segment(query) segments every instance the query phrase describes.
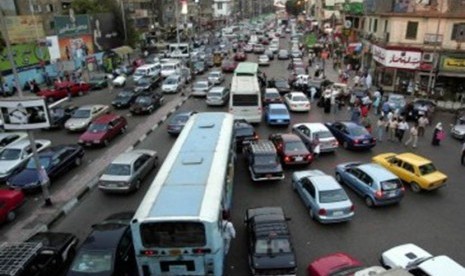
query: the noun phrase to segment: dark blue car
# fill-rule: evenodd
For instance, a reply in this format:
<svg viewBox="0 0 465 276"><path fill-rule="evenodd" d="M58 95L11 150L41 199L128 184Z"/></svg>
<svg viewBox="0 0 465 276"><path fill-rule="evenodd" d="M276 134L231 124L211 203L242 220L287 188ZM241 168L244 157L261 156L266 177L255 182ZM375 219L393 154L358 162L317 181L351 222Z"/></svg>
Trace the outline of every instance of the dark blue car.
<svg viewBox="0 0 465 276"><path fill-rule="evenodd" d="M79 145L60 145L51 147L39 153L39 161L47 173L47 175L50 179L54 179L61 174L65 173L72 168L81 164L84 153L83 148ZM25 167L18 173L9 178L7 182L7 185L12 188L26 190L38 190L41 185L40 177L36 167L35 161L31 158Z"/></svg>
<svg viewBox="0 0 465 276"><path fill-rule="evenodd" d="M335 122L333 123L325 123L325 124L338 141L344 148L349 149L370 149L376 145L376 140L366 129L366 128L358 124L351 122Z"/></svg>

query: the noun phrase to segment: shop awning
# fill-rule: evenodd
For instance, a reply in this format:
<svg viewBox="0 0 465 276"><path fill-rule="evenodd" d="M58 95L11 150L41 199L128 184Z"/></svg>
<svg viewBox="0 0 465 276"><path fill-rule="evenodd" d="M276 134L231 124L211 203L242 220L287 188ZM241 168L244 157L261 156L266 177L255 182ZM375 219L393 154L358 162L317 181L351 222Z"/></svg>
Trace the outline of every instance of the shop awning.
<svg viewBox="0 0 465 276"><path fill-rule="evenodd" d="M120 56L120 57L124 57L129 54L133 53L135 51L129 46L122 46L118 47L111 50Z"/></svg>
<svg viewBox="0 0 465 276"><path fill-rule="evenodd" d="M465 77L465 72L438 72L437 76L453 77L461 77L461 78Z"/></svg>

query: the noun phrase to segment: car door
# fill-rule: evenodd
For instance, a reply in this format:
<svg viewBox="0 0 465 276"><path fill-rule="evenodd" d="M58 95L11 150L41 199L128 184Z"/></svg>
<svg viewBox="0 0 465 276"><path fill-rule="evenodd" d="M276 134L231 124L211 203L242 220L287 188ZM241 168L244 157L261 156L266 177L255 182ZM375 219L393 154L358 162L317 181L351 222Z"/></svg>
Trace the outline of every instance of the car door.
<svg viewBox="0 0 465 276"><path fill-rule="evenodd" d="M388 164L388 169L398 176L400 178L403 180L404 180L404 175L402 167L402 160L399 159L395 157L393 157L387 160Z"/></svg>
<svg viewBox="0 0 465 276"><path fill-rule="evenodd" d="M402 163L400 170L402 171L402 175L400 178L406 182L408 183L412 182L416 178L414 166L408 162L406 162L405 159Z"/></svg>
<svg viewBox="0 0 465 276"><path fill-rule="evenodd" d="M135 257L132 240L131 232L128 226L120 241L117 247L115 260L114 275L126 275L134 269L135 261Z"/></svg>
<svg viewBox="0 0 465 276"><path fill-rule="evenodd" d="M118 123L119 121L117 117L116 119L114 119L108 123L108 127L107 136L109 139L113 139L119 132L119 127Z"/></svg>
<svg viewBox="0 0 465 276"><path fill-rule="evenodd" d="M332 130L333 135L341 142L343 141L342 131L344 127L342 124L338 123L333 123L335 124L331 125L330 130Z"/></svg>
<svg viewBox="0 0 465 276"><path fill-rule="evenodd" d="M304 190L305 200L306 206L307 206L314 211L315 211L319 208L317 208L316 199L316 190L313 184L310 180L306 179L303 180L305 180L303 186Z"/></svg>
<svg viewBox="0 0 465 276"><path fill-rule="evenodd" d="M136 163L139 162L140 164L140 178L141 180L145 178L148 173L150 172L151 166L150 162L149 161L151 157L147 154L143 154L143 155L139 157L136 161Z"/></svg>
<svg viewBox="0 0 465 276"><path fill-rule="evenodd" d="M296 133L302 140L307 147L307 148L311 148L309 147L311 143L309 137L310 131L306 126L300 125L302 126L298 126L297 129Z"/></svg>
<svg viewBox="0 0 465 276"><path fill-rule="evenodd" d="M360 170L357 168L349 168L345 171L347 172L344 174L346 176L345 183L349 185L352 189L358 193L359 189L357 186L359 185Z"/></svg>
<svg viewBox="0 0 465 276"><path fill-rule="evenodd" d="M360 174L358 178L359 179L357 187L360 194L364 196L367 195L373 196L373 192L371 190L372 187L374 182L372 177L371 177L366 173L362 171L360 171Z"/></svg>

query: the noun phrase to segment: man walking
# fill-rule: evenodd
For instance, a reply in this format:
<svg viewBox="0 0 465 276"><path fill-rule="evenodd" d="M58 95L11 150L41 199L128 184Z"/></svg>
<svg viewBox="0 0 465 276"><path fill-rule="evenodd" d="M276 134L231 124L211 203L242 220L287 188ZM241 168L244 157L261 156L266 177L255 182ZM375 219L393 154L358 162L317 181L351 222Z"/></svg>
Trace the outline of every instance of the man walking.
<svg viewBox="0 0 465 276"><path fill-rule="evenodd" d="M426 116L423 115L419 117L418 122L418 135L419 137L423 137L425 132L425 128L429 123L429 121Z"/></svg>
<svg viewBox="0 0 465 276"><path fill-rule="evenodd" d="M222 222L222 227L224 243L224 249L225 255L227 255L229 251L231 239L235 238L236 237L236 233L235 229L233 225L229 220L225 219Z"/></svg>
<svg viewBox="0 0 465 276"><path fill-rule="evenodd" d="M410 134L408 139L405 143L405 146L407 146L412 142L413 142L412 147L415 148L417 147L418 135L418 123L415 123L410 129ZM463 153L462 155L462 161L463 159Z"/></svg>

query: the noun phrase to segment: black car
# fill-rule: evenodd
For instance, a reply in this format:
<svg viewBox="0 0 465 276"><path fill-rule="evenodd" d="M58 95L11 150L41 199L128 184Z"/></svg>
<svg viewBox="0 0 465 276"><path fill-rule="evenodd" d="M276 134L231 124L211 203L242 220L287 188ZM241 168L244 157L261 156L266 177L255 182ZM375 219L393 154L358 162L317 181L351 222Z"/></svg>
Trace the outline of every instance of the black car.
<svg viewBox="0 0 465 276"><path fill-rule="evenodd" d="M248 165L252 180L256 181L279 180L284 179L284 175L282 167L275 147L272 142L265 140L259 140L250 143L244 147L244 152Z"/></svg>
<svg viewBox="0 0 465 276"><path fill-rule="evenodd" d="M150 93L146 92L138 96L130 107L130 111L132 114L136 114L151 113L161 106L164 102L164 98L162 94L157 92L158 93Z"/></svg>
<svg viewBox="0 0 465 276"><path fill-rule="evenodd" d="M92 226L92 231L88 236L79 249L73 262L66 275L69 276L89 276L96 275L100 276L133 275L137 275L135 261L135 255L130 227L130 221L135 213L131 212L113 214L100 223L96 224Z"/></svg>
<svg viewBox="0 0 465 276"><path fill-rule="evenodd" d="M106 88L108 85L108 80L106 75L102 74L95 74L91 76L89 82L88 82L90 86L90 90L98 90Z"/></svg>
<svg viewBox="0 0 465 276"><path fill-rule="evenodd" d="M204 73L207 69L207 64L205 62L201 61L196 61L198 62L193 63L193 70L195 75L199 75Z"/></svg>
<svg viewBox="0 0 465 276"><path fill-rule="evenodd" d="M135 90L127 89L122 90L124 91L119 92L112 102L112 106L115 108L126 108L130 106L141 92Z"/></svg>
<svg viewBox="0 0 465 276"><path fill-rule="evenodd" d="M278 90L280 94L284 94L290 92L291 90L291 88L287 80L283 78L279 78L274 80L274 87Z"/></svg>
<svg viewBox="0 0 465 276"><path fill-rule="evenodd" d="M236 144L236 150L237 152L241 152L243 148L243 146L251 142L251 141L255 141L258 140L258 136L253 126L244 120L236 120L234 123L233 133L235 142Z"/></svg>
<svg viewBox="0 0 465 276"><path fill-rule="evenodd" d="M144 76L135 83L135 87L134 90L138 92L150 91L154 90L157 86L160 80L160 78L159 76L153 77L148 76Z"/></svg>
<svg viewBox="0 0 465 276"><path fill-rule="evenodd" d="M248 243L248 254L250 271L252 275L295 275L297 267L295 255L287 222L289 219L285 217L282 207L262 207L260 208L247 209L245 217L245 221L247 229Z"/></svg>
<svg viewBox="0 0 465 276"><path fill-rule="evenodd" d="M65 122L70 118L73 113L78 107L69 105L67 106L55 106L49 109L50 121L50 127L47 129L57 129L63 127Z"/></svg>
<svg viewBox="0 0 465 276"><path fill-rule="evenodd" d="M39 232L24 242L8 244L5 243L0 246L0 259L1 275L16 276L41 276L60 275L63 271L67 269L75 254L78 241L77 237L73 234L68 233L48 232Z"/></svg>
<svg viewBox="0 0 465 276"><path fill-rule="evenodd" d="M412 121L417 121L420 116L426 116L431 123L432 119L436 106L436 105L433 100L425 99L418 99L414 101L409 103L405 106L405 110L403 112L406 119Z"/></svg>

